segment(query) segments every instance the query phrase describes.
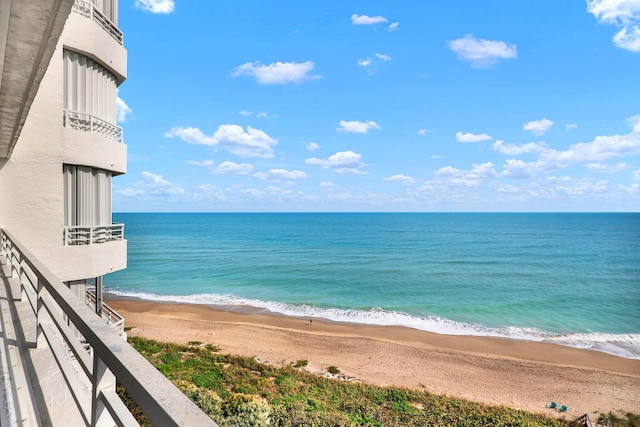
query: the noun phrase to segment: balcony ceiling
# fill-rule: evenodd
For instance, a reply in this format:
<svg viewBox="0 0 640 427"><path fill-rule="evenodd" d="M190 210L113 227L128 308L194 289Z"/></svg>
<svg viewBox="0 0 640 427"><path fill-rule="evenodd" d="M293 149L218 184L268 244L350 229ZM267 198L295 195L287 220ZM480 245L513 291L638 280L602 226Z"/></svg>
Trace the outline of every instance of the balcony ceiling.
<svg viewBox="0 0 640 427"><path fill-rule="evenodd" d="M17 141L38 88L47 68L73 4L75 0L0 0L0 158L9 158Z"/></svg>

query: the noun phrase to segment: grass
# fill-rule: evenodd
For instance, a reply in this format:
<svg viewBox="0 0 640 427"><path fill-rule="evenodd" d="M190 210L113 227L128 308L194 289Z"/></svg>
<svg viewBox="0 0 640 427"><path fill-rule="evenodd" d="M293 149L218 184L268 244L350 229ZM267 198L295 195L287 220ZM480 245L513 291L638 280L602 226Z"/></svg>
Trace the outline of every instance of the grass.
<svg viewBox="0 0 640 427"><path fill-rule="evenodd" d="M495 407L460 399L435 395L425 391L402 388L389 388L332 379L310 373L300 368L305 360L281 368L259 363L253 358L219 354L216 346L179 345L159 342L131 336L128 340L136 349L221 426L310 426L388 426L392 427L409 426L536 426L569 427L570 422L505 407ZM135 404L125 397L125 402L135 411ZM141 425L149 425L143 418L139 418Z"/></svg>

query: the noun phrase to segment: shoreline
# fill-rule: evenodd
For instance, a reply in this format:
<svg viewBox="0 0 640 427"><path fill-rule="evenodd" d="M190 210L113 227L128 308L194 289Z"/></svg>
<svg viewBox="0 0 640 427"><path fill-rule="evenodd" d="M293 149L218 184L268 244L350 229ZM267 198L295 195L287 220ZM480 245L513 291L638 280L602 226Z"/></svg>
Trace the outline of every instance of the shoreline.
<svg viewBox="0 0 640 427"><path fill-rule="evenodd" d="M222 353L254 356L264 363L282 365L305 359L309 361L308 372L324 373L329 365L337 366L344 374L368 383L384 386L402 386L497 405L503 405L551 415L561 415L545 407L551 400L568 406L567 419L574 419L583 414L616 411L640 413L640 360L624 358L593 350L574 348L552 343L524 341L497 337L446 335L399 326L380 326L328 321L324 319L288 316L249 306L217 306L141 300L107 293L104 300L126 318L126 325L134 327L128 334L167 342L184 343L195 341L217 345Z"/></svg>

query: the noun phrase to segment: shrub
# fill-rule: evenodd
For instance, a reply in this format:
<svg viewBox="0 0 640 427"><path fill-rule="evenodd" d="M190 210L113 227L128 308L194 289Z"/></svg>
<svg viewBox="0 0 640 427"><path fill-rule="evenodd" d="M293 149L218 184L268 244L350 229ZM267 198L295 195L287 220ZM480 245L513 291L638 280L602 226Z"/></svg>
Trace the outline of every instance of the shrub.
<svg viewBox="0 0 640 427"><path fill-rule="evenodd" d="M263 397L241 394L233 394L224 404L225 410L227 417L222 421L222 425L228 427L267 427L271 425L270 419L271 411L271 407Z"/></svg>
<svg viewBox="0 0 640 427"><path fill-rule="evenodd" d="M329 366L327 370L329 373L334 375L340 373L340 370L335 366Z"/></svg>
<svg viewBox="0 0 640 427"><path fill-rule="evenodd" d="M308 360L297 360L295 364L294 365L295 368L306 367L308 364Z"/></svg>

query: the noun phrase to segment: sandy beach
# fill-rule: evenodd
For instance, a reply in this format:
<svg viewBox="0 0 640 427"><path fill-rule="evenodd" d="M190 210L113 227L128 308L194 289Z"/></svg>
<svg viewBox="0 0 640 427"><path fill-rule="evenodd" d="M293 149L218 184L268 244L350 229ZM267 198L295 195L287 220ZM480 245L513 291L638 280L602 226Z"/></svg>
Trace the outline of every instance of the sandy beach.
<svg viewBox="0 0 640 427"><path fill-rule="evenodd" d="M626 359L595 351L571 348L552 344L519 341L497 338L441 335L403 327L345 324L277 315L246 307L212 307L201 305L160 303L120 298L110 295L107 302L126 319L126 325L133 327L128 334L169 342L183 343L198 341L218 345L223 353L253 356L266 363L281 365L304 359L309 360L308 371L324 373L329 365L337 366L344 374L365 382L385 386L405 386L496 405L503 405L551 415L559 414L545 406L552 401L569 406L566 419L573 419L585 413L628 412L640 413L640 360Z"/></svg>

